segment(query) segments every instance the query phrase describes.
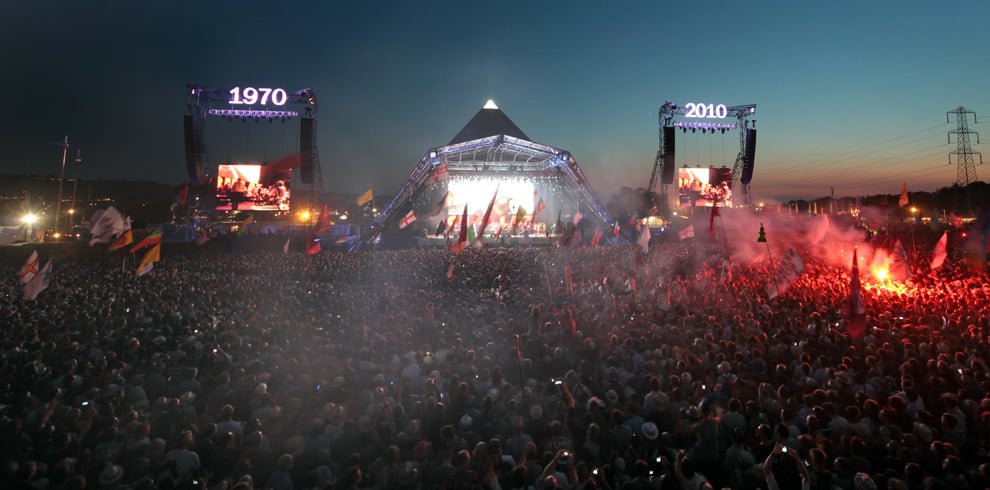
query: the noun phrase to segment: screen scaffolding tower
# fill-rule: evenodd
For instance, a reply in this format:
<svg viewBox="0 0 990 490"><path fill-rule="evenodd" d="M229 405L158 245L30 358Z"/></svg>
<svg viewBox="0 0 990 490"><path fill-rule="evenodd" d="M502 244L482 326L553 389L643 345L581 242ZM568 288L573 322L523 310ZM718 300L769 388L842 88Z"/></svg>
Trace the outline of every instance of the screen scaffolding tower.
<svg viewBox="0 0 990 490"><path fill-rule="evenodd" d="M306 88L285 94L284 101L279 104L290 108L273 110L243 105L231 106L232 90L212 88L187 83L187 111L186 158L190 183L195 186L201 186L209 183L209 177L205 171L209 158L205 136L206 121L209 116L224 118L229 121L237 120L267 120L271 122L278 120L284 123L289 119L311 119L313 133L311 150L300 148L300 153L308 151L312 152L312 183L306 185L303 178L293 180L293 192L306 196L300 200L307 209L312 208L325 198L325 193L320 162L316 142L316 131L319 109L317 96L312 89ZM292 106L302 106L302 114L297 110L291 110Z"/></svg>
<svg viewBox="0 0 990 490"><path fill-rule="evenodd" d="M658 109L659 146L647 191L647 200L651 201L658 183L663 179L660 196L664 206L669 206L668 185L673 183L672 177L676 171L676 165L672 155L664 162L665 148L672 148L674 145L665 145L664 136L664 128L678 127L685 131L690 130L714 133L718 132L723 133L731 129L739 129L739 149L732 170L732 176L733 182L739 180L746 156L746 129L755 129L755 120L748 119L755 114L756 104L741 105L726 107L726 117L735 117L736 123L722 123L688 122L675 121L675 116L687 114L686 108L667 101ZM749 183L742 184L746 204L750 203ZM673 137L674 132L668 132L668 137ZM670 165L674 168L666 169L666 165ZM662 174L668 178L661 179ZM651 208L654 203L650 202Z"/></svg>

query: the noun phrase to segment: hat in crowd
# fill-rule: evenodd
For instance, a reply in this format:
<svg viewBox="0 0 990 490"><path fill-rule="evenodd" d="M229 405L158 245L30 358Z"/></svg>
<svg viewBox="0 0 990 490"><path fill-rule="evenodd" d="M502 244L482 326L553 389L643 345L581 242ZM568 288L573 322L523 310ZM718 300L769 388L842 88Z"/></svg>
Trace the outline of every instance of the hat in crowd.
<svg viewBox="0 0 990 490"><path fill-rule="evenodd" d="M606 392L606 397L609 402L613 403L613 404L618 402L618 396L617 392L613 389L611 389Z"/></svg>
<svg viewBox="0 0 990 490"><path fill-rule="evenodd" d="M373 380L375 384L384 384L385 382L385 377L383 373L379 373L375 375Z"/></svg>
<svg viewBox="0 0 990 490"><path fill-rule="evenodd" d="M186 391L179 396L179 401L184 405L190 404L195 401L196 395L190 391Z"/></svg>
<svg viewBox="0 0 990 490"><path fill-rule="evenodd" d="M642 425L641 431L644 437L648 440L656 440L659 435L659 431L656 425L652 422L647 422Z"/></svg>
<svg viewBox="0 0 990 490"><path fill-rule="evenodd" d="M121 465L107 464L98 477L98 482L100 485L107 486L116 484L120 482L123 476L123 469Z"/></svg>
<svg viewBox="0 0 990 490"><path fill-rule="evenodd" d="M345 380L343 376L336 376L332 382L330 386L334 388L338 388L344 385L345 384Z"/></svg>

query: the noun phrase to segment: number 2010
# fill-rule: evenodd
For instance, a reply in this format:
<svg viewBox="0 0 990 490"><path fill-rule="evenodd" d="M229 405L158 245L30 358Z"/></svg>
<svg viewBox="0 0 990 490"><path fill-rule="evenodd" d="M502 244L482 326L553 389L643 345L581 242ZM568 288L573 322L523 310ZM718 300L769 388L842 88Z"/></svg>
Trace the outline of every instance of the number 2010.
<svg viewBox="0 0 990 490"><path fill-rule="evenodd" d="M713 118L724 119L727 115L727 107L723 104L716 105L712 104L694 103L688 103L684 105L687 110L684 117L695 118Z"/></svg>
<svg viewBox="0 0 990 490"><path fill-rule="evenodd" d="M272 88L238 87L234 87L229 92L231 95L230 104L236 104L255 105L253 104L267 105L270 99L272 104L279 106L284 105L287 101L287 94L285 90L280 88Z"/></svg>

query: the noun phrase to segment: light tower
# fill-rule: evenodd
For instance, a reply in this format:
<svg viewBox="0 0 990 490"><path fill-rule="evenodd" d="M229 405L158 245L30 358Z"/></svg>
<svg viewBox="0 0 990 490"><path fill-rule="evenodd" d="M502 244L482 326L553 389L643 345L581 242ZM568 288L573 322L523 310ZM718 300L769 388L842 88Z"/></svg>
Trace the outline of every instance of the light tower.
<svg viewBox="0 0 990 490"><path fill-rule="evenodd" d="M952 165L952 155L956 155L957 171L957 185L966 186L977 180L974 158L974 154L979 155L980 164L982 165L982 153L972 151L970 143L970 134L976 134L976 143L980 144L978 133L968 130L967 114L973 114L974 124L977 124L976 115L974 111L968 111L961 106L954 110L947 112L947 123L951 122L948 115L955 114L957 126L955 130L948 132L948 140L950 144L953 133L957 136L957 150L949 153L949 164Z"/></svg>

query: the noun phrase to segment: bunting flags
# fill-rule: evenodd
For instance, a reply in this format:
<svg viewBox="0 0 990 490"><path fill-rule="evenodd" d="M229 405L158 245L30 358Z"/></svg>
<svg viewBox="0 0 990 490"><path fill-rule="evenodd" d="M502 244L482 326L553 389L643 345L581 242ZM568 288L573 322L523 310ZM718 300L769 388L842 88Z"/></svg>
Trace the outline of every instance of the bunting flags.
<svg viewBox="0 0 990 490"><path fill-rule="evenodd" d="M39 294L49 286L52 273L52 261L50 258L41 270L37 274L33 276L31 280L24 285L24 295L27 300L35 300Z"/></svg>
<svg viewBox="0 0 990 490"><path fill-rule="evenodd" d="M133 235L132 230L128 229L118 236L116 240L109 247L108 251L114 251L125 247L133 243Z"/></svg>
<svg viewBox="0 0 990 490"><path fill-rule="evenodd" d="M163 231L161 225L150 234L130 249L130 253L134 254L133 253L146 247L160 244L162 240Z"/></svg>
<svg viewBox="0 0 990 490"><path fill-rule="evenodd" d="M710 217L709 236L714 237L715 230L714 229L714 219L721 216L718 208L717 201L714 201Z"/></svg>
<svg viewBox="0 0 990 490"><path fill-rule="evenodd" d="M159 241L153 245L145 254L137 269L137 276L142 276L153 270L153 263L160 261L160 251L161 245Z"/></svg>
<svg viewBox="0 0 990 490"><path fill-rule="evenodd" d="M433 184L448 180L450 177L449 171L446 163L441 163L432 170L431 177Z"/></svg>
<svg viewBox="0 0 990 490"><path fill-rule="evenodd" d="M39 272L40 260L37 252L35 249L29 256L27 260L18 273L18 280L23 284L28 284Z"/></svg>
<svg viewBox="0 0 990 490"><path fill-rule="evenodd" d="M399 222L399 229L403 229L411 224L416 221L416 217L414 211L410 210Z"/></svg>
<svg viewBox="0 0 990 490"><path fill-rule="evenodd" d="M857 339L864 336L866 327L865 322L865 306L862 297L862 291L859 277L858 258L857 250L854 248L852 269L849 290L849 295L846 328L847 332L852 338Z"/></svg>
<svg viewBox="0 0 990 490"><path fill-rule="evenodd" d="M454 247L455 254L461 251L468 245L468 208L467 203L465 203L463 213L463 215L460 220L460 228L458 240Z"/></svg>
<svg viewBox="0 0 990 490"><path fill-rule="evenodd" d="M947 255L948 231L944 231L941 237L936 244L933 253L933 257L929 268L934 271L941 267L946 259Z"/></svg>
<svg viewBox="0 0 990 490"><path fill-rule="evenodd" d="M898 204L901 207L906 207L909 203L908 193L906 185L906 180L902 185L902 189Z"/></svg>
<svg viewBox="0 0 990 490"><path fill-rule="evenodd" d="M357 206L364 206L373 201L373 193L371 188L370 188L359 196L356 200Z"/></svg>
<svg viewBox="0 0 990 490"><path fill-rule="evenodd" d="M678 233L680 240L691 238L695 237L695 232L693 224L689 225Z"/></svg>

